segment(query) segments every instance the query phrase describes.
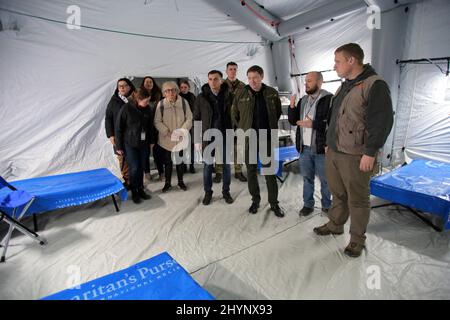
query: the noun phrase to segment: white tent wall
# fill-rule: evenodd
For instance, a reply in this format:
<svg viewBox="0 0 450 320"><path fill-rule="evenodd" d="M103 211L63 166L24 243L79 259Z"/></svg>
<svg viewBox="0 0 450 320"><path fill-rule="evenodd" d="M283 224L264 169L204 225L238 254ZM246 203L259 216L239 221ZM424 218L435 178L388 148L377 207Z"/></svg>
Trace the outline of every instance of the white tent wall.
<svg viewBox="0 0 450 320"><path fill-rule="evenodd" d="M371 51L372 47L371 36L371 31L367 26L367 20L369 16L364 8L348 14L344 17L309 30L296 34L294 38L295 42L295 53L300 73L305 73L311 71L332 70L334 66L334 53L335 49L344 44L351 42L355 42L361 45L365 53L365 62L371 62ZM327 84L323 87L333 93L339 87L339 82L335 83ZM326 80L338 78L335 72L324 75ZM304 83L301 81L301 93L304 94Z"/></svg>
<svg viewBox="0 0 450 320"><path fill-rule="evenodd" d="M388 84L390 89L394 113L398 102L398 91L400 78L397 62L398 58L403 56L404 52L405 38L408 18L410 13L409 6L403 6L381 13L379 28L373 30L372 43L372 65ZM382 166L390 166L392 161L392 144L395 128L393 129L387 139L382 151L379 155L378 158Z"/></svg>
<svg viewBox="0 0 450 320"><path fill-rule="evenodd" d="M397 109L393 150L394 164L404 163L405 158L424 158L447 162L450 162L450 102L446 92L450 86L450 80L434 65L407 64L402 70L400 80L400 89ZM401 60L447 57L450 53L450 6L448 0L431 0L412 5L408 23L404 55Z"/></svg>
<svg viewBox="0 0 450 320"><path fill-rule="evenodd" d="M12 2L1 0L0 5L0 17L3 29L0 33L0 80L4 85L0 90L0 128L0 175L12 180L105 167L118 174L118 165L104 131L104 115L107 104L115 88L117 79L124 76L180 77L185 76L205 81L207 72L212 69L224 70L227 62L234 61L239 64L238 78L245 80L245 70L253 64L261 65L266 71L265 82L273 85L272 57L270 50L262 41L260 37L238 24L203 0L181 1L81 1L77 3L70 1L49 2L41 0L29 1L21 0ZM74 4L80 7L82 30L69 30L65 23L73 12L67 13L67 8ZM91 29L90 27L139 34L143 36ZM203 40L199 41L188 41L155 38L148 35L181 39Z"/></svg>

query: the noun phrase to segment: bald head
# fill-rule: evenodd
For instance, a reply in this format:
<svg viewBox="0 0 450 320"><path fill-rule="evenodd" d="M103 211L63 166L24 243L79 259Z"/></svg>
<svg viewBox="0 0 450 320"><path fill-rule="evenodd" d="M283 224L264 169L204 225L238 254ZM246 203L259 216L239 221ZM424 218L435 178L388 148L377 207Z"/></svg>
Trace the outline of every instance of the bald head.
<svg viewBox="0 0 450 320"><path fill-rule="evenodd" d="M313 71L308 73L305 79L305 87L306 93L310 95L312 94L316 94L321 88L323 81L323 77L321 73L322 72Z"/></svg>

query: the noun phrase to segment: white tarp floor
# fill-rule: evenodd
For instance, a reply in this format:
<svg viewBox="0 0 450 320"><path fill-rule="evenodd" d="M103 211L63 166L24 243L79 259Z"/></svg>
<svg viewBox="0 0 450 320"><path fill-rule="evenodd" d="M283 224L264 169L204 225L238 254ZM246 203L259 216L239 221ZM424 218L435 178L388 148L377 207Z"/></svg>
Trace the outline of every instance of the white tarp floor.
<svg viewBox="0 0 450 320"><path fill-rule="evenodd" d="M199 166L196 175L186 174L185 179L189 189L186 193L176 188L165 194L161 194L162 182L153 182L148 186L154 198L138 206L129 200L122 203L120 212L116 213L110 198L85 206L46 213L39 215L40 234L48 239L48 244L42 247L18 233L11 241L6 263L0 264L0 299L38 299L67 288L74 270L81 270L81 282L85 282L130 266L166 250L186 269L196 281L218 299L450 299L450 232L436 232L408 211L393 207L373 209L367 232L367 249L359 259L347 258L342 252L349 239L347 223L344 235L319 237L313 233L312 228L328 221L320 212L319 185L315 186L317 211L308 217L299 217L298 211L302 203L302 179L295 167L281 187L279 201L288 213L284 219L277 218L268 209L264 179L260 177L262 207L256 216L249 214L250 197L246 184L232 180L231 190L236 202L228 206L221 197L221 186L214 184L213 204L206 207L201 204L203 194L201 170ZM376 278L379 270L380 279L378 284Z"/></svg>

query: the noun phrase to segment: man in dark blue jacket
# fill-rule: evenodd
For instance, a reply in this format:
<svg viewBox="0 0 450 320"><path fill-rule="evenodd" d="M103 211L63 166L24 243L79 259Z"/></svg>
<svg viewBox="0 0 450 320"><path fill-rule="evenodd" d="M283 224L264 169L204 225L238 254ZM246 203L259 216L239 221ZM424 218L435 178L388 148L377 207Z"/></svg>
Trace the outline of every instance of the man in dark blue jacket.
<svg viewBox="0 0 450 320"><path fill-rule="evenodd" d="M219 163L223 164L223 178L222 195L228 205L234 202L231 196L230 192L231 174L230 161L227 161L228 145L226 138L226 130L232 130L231 113L232 98L227 84L223 83L221 71L213 70L208 73L208 83L202 86L202 91L198 96L194 105L194 120L202 122L202 137L201 142L198 136L195 140L197 149L204 149L209 143L203 136L208 130L213 129L219 130L223 138L222 144L213 150L214 156ZM213 166L211 157L209 161L205 161L203 172L203 179L205 195L203 201L203 205L209 205L212 199L213 192L212 187L213 182L212 177ZM210 156L205 154L204 158Z"/></svg>

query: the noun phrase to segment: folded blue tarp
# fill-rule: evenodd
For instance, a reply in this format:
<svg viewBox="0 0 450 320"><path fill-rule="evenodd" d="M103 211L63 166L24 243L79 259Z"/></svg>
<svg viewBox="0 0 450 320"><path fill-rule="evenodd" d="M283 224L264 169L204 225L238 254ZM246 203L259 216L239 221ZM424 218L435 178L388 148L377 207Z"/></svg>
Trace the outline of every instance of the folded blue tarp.
<svg viewBox="0 0 450 320"><path fill-rule="evenodd" d="M449 218L450 210L450 164L434 161L420 159L416 159L409 164L383 175L373 178L370 183L371 190L371 194L376 196L408 207L413 208L440 216L443 221L445 229L450 229L450 222Z"/></svg>
<svg viewBox="0 0 450 320"><path fill-rule="evenodd" d="M36 198L32 205L27 211L26 216L33 214L40 213L70 206L75 206L95 201L117 193L119 193L122 200L127 200L127 192L120 180L105 168L95 170L35 178L10 182L16 188L27 192ZM0 192L8 192L7 188L3 188Z"/></svg>
<svg viewBox="0 0 450 320"><path fill-rule="evenodd" d="M210 294L194 281L188 273L166 252L164 252L154 257L136 264L130 267L80 285L79 288L68 289L44 298L42 300L212 300L214 299Z"/></svg>

